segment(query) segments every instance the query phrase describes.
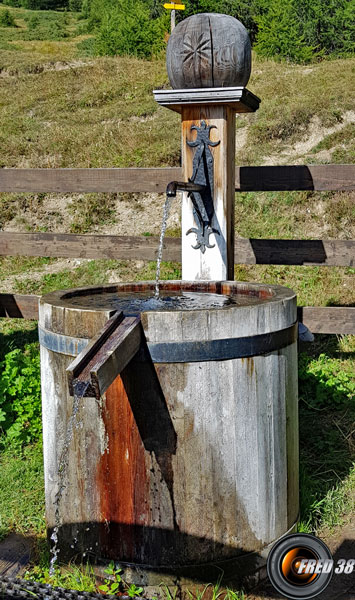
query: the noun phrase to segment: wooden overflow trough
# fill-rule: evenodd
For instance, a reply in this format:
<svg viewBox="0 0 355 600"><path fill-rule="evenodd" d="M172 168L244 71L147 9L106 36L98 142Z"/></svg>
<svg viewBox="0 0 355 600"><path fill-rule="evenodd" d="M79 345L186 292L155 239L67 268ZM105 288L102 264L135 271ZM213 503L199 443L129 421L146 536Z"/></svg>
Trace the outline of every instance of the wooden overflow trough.
<svg viewBox="0 0 355 600"><path fill-rule="evenodd" d="M0 192L25 193L64 193L123 192L139 193L149 192L164 193L169 181L182 179L182 168L104 168L100 169L0 169ZM156 260L158 237L144 237L101 235L79 235L73 234L0 232L0 255L43 256L69 258L108 258L120 260ZM260 264L334 266L355 267L355 240L308 240L236 239L234 246L235 264ZM355 191L355 165L329 165L242 167L236 167L235 192L256 191ZM299 307L299 319L315 333L355 334L355 307ZM0 316L17 318L38 319L38 295L0 294ZM163 260L181 262L181 240L177 238L165 238Z"/></svg>

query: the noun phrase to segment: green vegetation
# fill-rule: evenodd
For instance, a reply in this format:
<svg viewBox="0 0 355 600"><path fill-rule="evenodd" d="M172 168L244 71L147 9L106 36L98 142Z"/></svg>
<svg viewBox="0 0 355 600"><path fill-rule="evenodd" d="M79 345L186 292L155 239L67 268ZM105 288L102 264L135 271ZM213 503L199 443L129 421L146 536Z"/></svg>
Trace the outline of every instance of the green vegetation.
<svg viewBox="0 0 355 600"><path fill-rule="evenodd" d="M301 521L299 527L300 531L319 533L322 528L339 525L347 514L353 514L355 507L354 497L355 481L355 446L354 433L355 411L355 375L354 362L355 340L354 336L344 336L338 340L333 336L317 336L317 342L306 352L301 353L299 359L300 434L301 466L300 474L301 506Z"/></svg>
<svg viewBox="0 0 355 600"><path fill-rule="evenodd" d="M255 49L261 56L281 58L297 62L307 62L327 56L342 56L353 53L355 48L355 4L350 0L331 0L325 3L321 0L272 0L267 3L261 0L261 9L256 16L258 31Z"/></svg>
<svg viewBox="0 0 355 600"><path fill-rule="evenodd" d="M19 349L15 349L5 355L4 361L0 363L0 370L1 374L0 385L0 430L5 438L5 442L10 443L12 447L19 446L38 440L42 429L41 416L40 389L40 369L38 349L37 344L31 344L24 353Z"/></svg>
<svg viewBox="0 0 355 600"><path fill-rule="evenodd" d="M110 577L105 580L104 584L100 585L99 589L106 594L110 594L114 595L124 591L130 597L136 597L141 595L143 591L143 587L137 587L134 583L129 586L125 583L122 575L123 571L118 565L118 568L112 560L107 568L103 572Z"/></svg>
<svg viewBox="0 0 355 600"><path fill-rule="evenodd" d="M352 0L331 0L325 4L323 0L250 0L187 0L185 13L177 15L180 19L199 12L218 12L228 14L241 20L248 30L256 52L261 56L302 63L306 63L326 57L352 56L355 48L355 8ZM165 48L169 32L169 13L163 9L163 5L155 0L119 0L115 3L111 0L7 0L8 6L36 11L81 11L81 32L93 35L91 39L82 40L80 46L84 55L127 55L145 58L159 56ZM64 38L67 34L65 28L59 27L59 21L47 28L39 27L32 22L24 39L53 40ZM8 10L0 27L13 26L12 17Z"/></svg>
<svg viewBox="0 0 355 600"><path fill-rule="evenodd" d="M333 0L325 4L322 0L252 0L248 2L243 0L187 0L184 15L178 15L180 19L195 13L208 12L223 13L231 15L242 21L250 32L251 39L255 44L255 49L261 56L274 57L303 63L329 56L338 56L351 55L355 48L355 12L354 3L350 0ZM83 7L84 15L89 17L89 30L95 34L96 40L93 50L96 54L145 56L147 58L159 53L164 43L164 36L168 29L168 20L155 1L145 2L129 0L119 0L118 4L109 0L85 0Z"/></svg>
<svg viewBox="0 0 355 600"><path fill-rule="evenodd" d="M54 574L50 575L49 570L50 554L48 548L47 539L41 538L37 542L34 563L25 574L25 579L51 585L54 587L61 587L66 589L89 592L97 592L97 584L93 569L88 563L80 565L71 564L66 566L60 566L56 565L54 569Z"/></svg>
<svg viewBox="0 0 355 600"><path fill-rule="evenodd" d="M74 10L78 10L78 6L76 3L73 8L69 0L6 0L6 4L13 7L20 7L31 10L42 10L46 11L51 10L67 10L69 9ZM79 9L79 11L81 7L81 3Z"/></svg>
<svg viewBox="0 0 355 600"><path fill-rule="evenodd" d="M2 450L0 456L0 539L4 538L12 531L35 538L45 536L44 505L43 456L41 443L39 440L36 444L27 446L20 453L17 446L9 446L6 450Z"/></svg>
<svg viewBox="0 0 355 600"><path fill-rule="evenodd" d="M168 15L157 15L153 18L155 8L143 0L120 0L116 3L109 0L90 0L88 29L95 32L95 43L93 47L94 55L128 55L147 58L160 54L165 47L164 36L168 28Z"/></svg>
<svg viewBox="0 0 355 600"><path fill-rule="evenodd" d="M0 27L14 27L16 26L14 18L12 14L9 10L5 9L4 10L0 10Z"/></svg>

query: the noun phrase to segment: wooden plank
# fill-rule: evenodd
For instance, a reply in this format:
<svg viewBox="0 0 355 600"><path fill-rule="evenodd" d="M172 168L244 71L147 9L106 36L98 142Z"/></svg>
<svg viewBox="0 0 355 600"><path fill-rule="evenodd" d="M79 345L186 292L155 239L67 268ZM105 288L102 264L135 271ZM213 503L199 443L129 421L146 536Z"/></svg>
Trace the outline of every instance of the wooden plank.
<svg viewBox="0 0 355 600"><path fill-rule="evenodd" d="M12 533L0 543L0 576L13 577L20 575L29 564L32 547L32 543L31 539L15 533ZM1 588L0 590L0 597L1 595Z"/></svg>
<svg viewBox="0 0 355 600"><path fill-rule="evenodd" d="M355 240L287 240L265 239L235 239L235 264L242 264L306 265L327 266L355 266Z"/></svg>
<svg viewBox="0 0 355 600"><path fill-rule="evenodd" d="M183 170L179 167L172 168L140 168L62 169L0 169L0 192L35 192L42 193L46 192L77 193L101 192L105 193L114 192L164 192L168 183L173 180L181 180ZM294 190L341 191L355 190L355 165L333 165L313 165L244 167L236 167L236 191L290 191Z"/></svg>
<svg viewBox="0 0 355 600"><path fill-rule="evenodd" d="M32 320L38 320L38 301L41 296L33 295L1 294L0 294L0 317L21 318Z"/></svg>
<svg viewBox="0 0 355 600"><path fill-rule="evenodd" d="M195 218L196 214L191 200L185 191L182 202L182 279L191 281L200 280L224 280L233 278L234 266L234 250L232 245L233 237L234 186L235 128L235 113L227 107L219 106L191 107L185 106L182 112L182 160L184 167L183 182L187 180L194 170L196 153L200 152L200 147L191 147L188 142L201 140L201 132L206 121L212 128L208 135L212 143L218 143L215 147L204 149L206 163L213 159L214 163L214 169L213 180L208 181L203 161L198 162L194 182L204 185L208 183L208 193L201 193L200 201L208 204L213 196L214 213L212 217L211 226L216 233L211 235L208 239L209 247L205 253L195 249L201 243L196 232L202 228ZM193 132L192 127L199 128L198 132Z"/></svg>
<svg viewBox="0 0 355 600"><path fill-rule="evenodd" d="M97 259L101 258L126 260L135 259L156 260L158 248L158 237L149 237L142 236L138 237L103 235L87 235L65 234L41 233L27 234L7 232L0 232L0 255L21 255ZM164 260L173 261L181 261L181 240L177 238L168 238L169 242L164 242Z"/></svg>
<svg viewBox="0 0 355 600"><path fill-rule="evenodd" d="M306 165L282 166L239 167L236 171L236 190L241 191L300 191L304 190L327 191L347 191L355 189L355 165L344 165L331 164L327 165Z"/></svg>
<svg viewBox="0 0 355 600"><path fill-rule="evenodd" d="M137 352L141 344L142 332L140 324L140 316L123 318L123 312L117 312L105 325L66 369L68 379L70 394L74 395L76 383L83 387L83 396L88 397L95 397L99 400L106 390L126 366Z"/></svg>
<svg viewBox="0 0 355 600"><path fill-rule="evenodd" d="M181 168L116 168L100 169L0 169L0 192L53 192L70 193L101 192L105 193L118 192L164 192L168 183L173 180L181 180Z"/></svg>
<svg viewBox="0 0 355 600"><path fill-rule="evenodd" d="M75 383L82 382L87 383L90 387L85 394L85 396L95 396L95 393L92 389L90 379L90 369L86 368L90 366L93 359L96 361L96 355L111 335L117 328L124 318L123 311L117 311L104 325L100 330L89 342L70 364L66 370L70 395L74 396L74 389Z"/></svg>
<svg viewBox="0 0 355 600"><path fill-rule="evenodd" d="M302 322L314 333L331 334L355 334L355 307L298 307L298 319Z"/></svg>
<svg viewBox="0 0 355 600"><path fill-rule="evenodd" d="M126 317L115 331L102 347L100 353L96 357L96 362L93 361L90 372L92 383L98 393L98 398L104 394L109 387L137 353L140 347L142 339L142 329L140 315L133 317Z"/></svg>
<svg viewBox="0 0 355 600"><path fill-rule="evenodd" d="M158 245L158 237L154 236L149 237L141 236L88 235L45 233L26 233L0 232L0 255L46 256L52 257L98 259L103 258L125 260L156 260ZM269 264L335 266L355 266L355 240L285 240L263 239L245 239L237 238L235 242L235 252L234 259L236 264ZM181 238L165 238L164 243L163 260L181 262Z"/></svg>

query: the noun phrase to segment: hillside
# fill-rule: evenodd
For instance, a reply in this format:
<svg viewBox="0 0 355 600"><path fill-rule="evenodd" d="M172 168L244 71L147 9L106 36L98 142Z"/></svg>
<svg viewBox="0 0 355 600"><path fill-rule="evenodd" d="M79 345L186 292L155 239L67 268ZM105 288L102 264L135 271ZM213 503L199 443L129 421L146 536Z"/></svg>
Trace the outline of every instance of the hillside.
<svg viewBox="0 0 355 600"><path fill-rule="evenodd" d="M1 28L0 59L0 167L151 167L180 165L180 128L178 115L157 105L153 98L152 89L169 86L163 60L148 61L122 57L86 58L82 56L85 39L80 33L82 26L73 13L38 12L9 8L17 27ZM355 155L354 59L326 61L306 66L257 59L254 55L252 74L248 87L263 100L257 114L238 116L237 121L237 165L269 164L353 163ZM8 231L49 231L82 233L157 234L160 226L163 197L151 194L71 195L4 195L0 205L0 227ZM236 234L241 237L308 238L355 239L354 193L259 193L236 195ZM0 261L0 269L4 274L1 291L39 292L70 285L76 268L75 280L83 284L153 275L153 265L99 261L98 269L86 262L36 259L7 258ZM286 282L297 289L301 304L353 303L349 269L257 267L236 267L236 278ZM169 222L168 235L179 235L179 205L176 201ZM28 30L32 13L42 20L39 29ZM58 36L58 29L65 37L60 40L27 38ZM179 273L178 265L167 267L166 275ZM313 282L311 286L305 283L310 277ZM59 24L53 35L56 19Z"/></svg>

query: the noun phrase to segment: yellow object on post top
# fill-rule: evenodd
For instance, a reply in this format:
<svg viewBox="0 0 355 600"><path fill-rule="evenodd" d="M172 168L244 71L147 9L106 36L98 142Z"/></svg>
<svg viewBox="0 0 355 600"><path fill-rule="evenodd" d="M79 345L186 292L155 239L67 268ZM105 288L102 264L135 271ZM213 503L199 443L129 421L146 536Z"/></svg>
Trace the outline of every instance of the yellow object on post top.
<svg viewBox="0 0 355 600"><path fill-rule="evenodd" d="M164 8L174 10L183 10L185 9L185 5L183 4L166 3L162 6L164 6Z"/></svg>

